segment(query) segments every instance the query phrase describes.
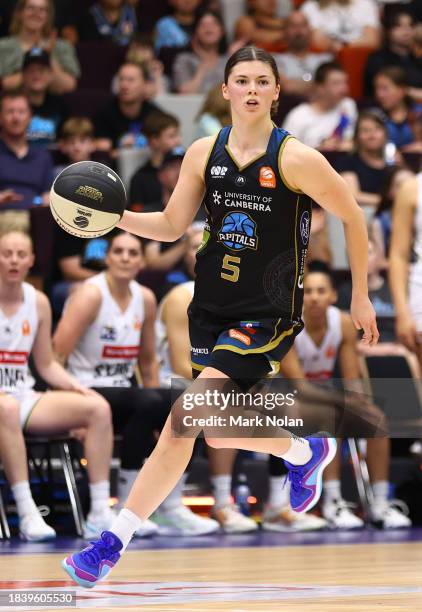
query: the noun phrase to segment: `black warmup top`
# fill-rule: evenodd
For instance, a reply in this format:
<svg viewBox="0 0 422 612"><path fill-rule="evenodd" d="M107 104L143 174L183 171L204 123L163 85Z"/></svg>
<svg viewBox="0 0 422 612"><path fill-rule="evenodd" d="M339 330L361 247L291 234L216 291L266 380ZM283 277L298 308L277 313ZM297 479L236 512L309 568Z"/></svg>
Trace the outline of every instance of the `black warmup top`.
<svg viewBox="0 0 422 612"><path fill-rule="evenodd" d="M226 127L220 131L212 148L205 169L205 180L206 192L203 200L207 213L203 242L197 254L195 292L192 305L210 312L223 319L280 318L296 321L301 319L303 295L303 279L311 219L311 200L308 196L289 187L283 175L283 151L285 143L291 136L284 129L273 127L266 152L243 166L238 165L227 144L231 127Z"/></svg>

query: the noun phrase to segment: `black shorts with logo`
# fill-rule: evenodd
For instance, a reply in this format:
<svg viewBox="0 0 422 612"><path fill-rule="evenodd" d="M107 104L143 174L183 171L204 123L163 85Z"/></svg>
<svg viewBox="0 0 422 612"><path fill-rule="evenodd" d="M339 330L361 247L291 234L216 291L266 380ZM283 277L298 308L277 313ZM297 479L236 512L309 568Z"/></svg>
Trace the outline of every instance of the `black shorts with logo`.
<svg viewBox="0 0 422 612"><path fill-rule="evenodd" d="M303 321L294 321L283 319L225 320L218 317L214 314L198 308L192 302L188 311L192 370L194 379L205 367L213 367L222 372L235 381L257 380L278 372L280 362L293 345L294 339L303 328Z"/></svg>

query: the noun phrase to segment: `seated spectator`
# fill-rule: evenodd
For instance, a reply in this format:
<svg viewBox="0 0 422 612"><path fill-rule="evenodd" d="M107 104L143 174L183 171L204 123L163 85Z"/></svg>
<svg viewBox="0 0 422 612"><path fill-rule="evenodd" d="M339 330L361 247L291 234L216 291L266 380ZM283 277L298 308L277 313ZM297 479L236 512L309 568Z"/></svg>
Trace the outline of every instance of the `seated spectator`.
<svg viewBox="0 0 422 612"><path fill-rule="evenodd" d="M165 242L161 243L156 241L150 240L146 242L145 249L145 258L148 269L157 271L168 272L178 267L182 260L187 248L187 242L182 238L174 242L169 243ZM158 178L162 186L162 199L155 210L163 210L168 203L178 180L184 153L180 148L176 148L165 155L158 173Z"/></svg>
<svg viewBox="0 0 422 612"><path fill-rule="evenodd" d="M381 109L385 114L388 133L388 140L394 144L397 148L401 148L414 142L415 136L412 127L412 123L417 115L421 113L422 107L414 104L407 95L408 85L405 72L402 68L395 66L383 68L379 71L375 77L374 83L375 87L375 95L377 102Z"/></svg>
<svg viewBox="0 0 422 612"><path fill-rule="evenodd" d="M300 8L308 18L312 31L312 43L315 48L333 53L337 53L344 45L360 47L378 47L380 42L380 27L378 11L376 3L371 0L306 0Z"/></svg>
<svg viewBox="0 0 422 612"><path fill-rule="evenodd" d="M312 102L303 103L292 109L284 120L283 127L285 129L304 143L312 147L329 150L345 150L350 149L353 132L357 116L357 110L355 102L347 96L348 92L347 76L341 66L333 62L329 62L319 66L315 74L315 94Z"/></svg>
<svg viewBox="0 0 422 612"><path fill-rule="evenodd" d="M133 35L137 29L137 18L135 9L130 2L123 0L99 0L90 6L81 17L79 22L77 31L80 41L105 41L124 46L128 45Z"/></svg>
<svg viewBox="0 0 422 612"><path fill-rule="evenodd" d="M79 283L93 276L105 268L105 260L107 248L107 239L102 237L89 239L78 238L66 232L55 223L54 254L53 258L54 266L50 280L51 290L51 301L55 320L60 317L65 302L70 292L77 287ZM61 131L60 150L67 158L69 163L73 163L90 160L95 147L94 127L89 119L82 117L71 117L64 124ZM56 167L57 173L67 166Z"/></svg>
<svg viewBox="0 0 422 612"><path fill-rule="evenodd" d="M95 128L97 139L97 149L108 151L112 149L123 147L136 148L144 148L147 144L147 140L143 132L143 125L147 117L151 112L160 110L154 104L146 100L146 89L145 85L147 76L143 67L137 63L125 62L118 71L118 93L110 103L96 114L95 122Z"/></svg>
<svg viewBox="0 0 422 612"><path fill-rule="evenodd" d="M231 124L231 116L228 101L223 98L221 84L210 89L196 118L195 140L202 137L215 135L221 128Z"/></svg>
<svg viewBox="0 0 422 612"><path fill-rule="evenodd" d="M4 234L0 240L0 303L2 322L0 334L2 350L20 357L8 363L3 359L0 365L2 383L0 397L0 456L16 501L21 538L31 541L40 541L56 537L55 531L45 523L36 506L30 492L26 451L22 431L29 434L40 435L68 434L71 429L84 428L84 447L90 486L91 506L84 529L84 537L88 539L98 537L101 532L111 526L114 516L109 507L110 488L109 475L113 441L110 408L108 404L99 394L91 392L66 371L54 358L51 343L51 312L47 297L24 281L34 262L31 242L28 236L18 232ZM34 380L29 370L28 359L31 353L39 374L52 389L42 394L33 390ZM11 264L15 269L11 274Z"/></svg>
<svg viewBox="0 0 422 612"><path fill-rule="evenodd" d="M42 205L49 206L49 192L53 177L53 164L49 152L29 144L26 134L31 120L31 110L29 102L25 95L20 92L5 91L2 95L0 103L0 234L12 229L29 232L29 209L33 206Z"/></svg>
<svg viewBox="0 0 422 612"><path fill-rule="evenodd" d="M58 38L56 33L53 29L54 17L54 8L52 0L18 0L11 24L10 29L11 36L0 40L0 75L4 88L15 88L21 85L24 54L34 46L41 47L51 54L52 77L50 86L51 92L58 94L65 93L75 90L77 83L77 79L80 75L80 69L74 48L69 42Z"/></svg>
<svg viewBox="0 0 422 612"><path fill-rule="evenodd" d="M150 36L139 34L135 34L128 48L126 56L126 61L131 62L138 63L144 66L147 77L146 82L146 91L145 95L148 100L158 95L168 92L170 88L170 80L164 73L164 66L162 62L155 57L154 47ZM112 92L117 93L117 82L115 87Z"/></svg>
<svg viewBox="0 0 422 612"><path fill-rule="evenodd" d="M224 69L227 58L222 54L226 51L224 25L220 14L207 11L199 14L194 24L191 42L191 50L178 54L173 65L173 89L179 93L186 94L206 93L214 86L221 83L224 79Z"/></svg>
<svg viewBox="0 0 422 612"><path fill-rule="evenodd" d="M60 134L59 149L67 157L67 163L61 165L55 168L56 175L71 163L90 160L92 155L95 150L95 140L94 127L90 119L83 117L71 117L63 123Z"/></svg>
<svg viewBox="0 0 422 612"><path fill-rule="evenodd" d="M365 111L359 114L356 125L354 139L354 151L343 159L339 166L338 170L350 187L355 198L361 206L376 207L380 201L380 192L386 172L385 149L388 137L387 129L382 117L377 112Z"/></svg>
<svg viewBox="0 0 422 612"><path fill-rule="evenodd" d="M307 18L301 11L296 10L286 17L284 30L285 34L286 50L275 57L280 74L281 84L283 93L308 96L311 92L316 69L322 64L330 61L334 58L328 53L315 53L310 50L311 42L311 32Z"/></svg>
<svg viewBox="0 0 422 612"><path fill-rule="evenodd" d="M144 133L148 140L148 144L150 151L150 158L147 163L138 170L134 175L131 180L129 192L129 202L131 210L147 212L149 210L156 210L157 206L162 202L163 196L163 192L162 185L158 177L159 171L162 165L165 155L174 148L181 145L181 140L180 125L178 120L175 116L162 112L157 112L149 115L144 124Z"/></svg>
<svg viewBox="0 0 422 612"><path fill-rule="evenodd" d="M385 262L385 267L387 267L387 259L389 255L389 250L391 233L392 215L392 210L394 201L401 186L405 181L414 176L413 172L405 167L398 166L388 167L386 171L380 193L380 200L373 219L371 227L371 235Z"/></svg>
<svg viewBox="0 0 422 612"><path fill-rule="evenodd" d="M169 47L184 48L188 46L190 42L197 9L199 8L202 0L168 0L173 10L173 14L160 18L156 24L155 37L155 48L157 52L163 47Z"/></svg>
<svg viewBox="0 0 422 612"><path fill-rule="evenodd" d="M283 2L284 13L283 17L278 14L278 5L277 0L248 0L247 4L248 10L248 15L243 16L238 19L235 25L235 39L242 42L242 44L252 44L265 49L268 51L277 53L283 50L285 45L284 32L284 17L288 15L291 9L291 1Z"/></svg>
<svg viewBox="0 0 422 612"><path fill-rule="evenodd" d="M404 71L408 82L411 87L422 88L422 66L421 59L416 57L412 49L414 43L415 27L414 20L405 7L402 6L393 12L388 14L385 21L385 39L384 46L379 50L372 53L368 58L365 70L365 96L372 97L374 93L374 79L377 73L383 68L387 66L400 66Z"/></svg>
<svg viewBox="0 0 422 612"><path fill-rule="evenodd" d="M25 54L22 70L23 90L26 94L30 103L32 111L32 118L27 133L28 140L33 144L41 146L47 146L55 143L58 138L60 127L68 114L68 109L62 97L49 93L49 86L53 76L49 54L41 48L34 47Z"/></svg>
<svg viewBox="0 0 422 612"><path fill-rule="evenodd" d="M395 331L395 311L388 281L383 274L384 260L382 254L373 239L369 239L368 254L368 294L376 312L378 328L380 333L380 342L395 342L396 338ZM352 295L352 285L350 281L340 285L337 294L337 306L342 310L349 311Z"/></svg>

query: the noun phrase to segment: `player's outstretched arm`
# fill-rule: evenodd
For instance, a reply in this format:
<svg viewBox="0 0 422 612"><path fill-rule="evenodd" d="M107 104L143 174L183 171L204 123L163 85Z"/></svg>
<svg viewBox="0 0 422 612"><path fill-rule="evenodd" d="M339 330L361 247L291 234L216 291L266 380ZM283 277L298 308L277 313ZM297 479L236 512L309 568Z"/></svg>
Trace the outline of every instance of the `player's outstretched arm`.
<svg viewBox="0 0 422 612"><path fill-rule="evenodd" d="M351 313L353 321L357 329L363 329L363 344L376 344L379 337L374 310L368 298L367 277L368 255L368 238L364 214L353 197L345 182L318 151L304 145L298 141L291 139L286 145L282 160L283 172L287 182L295 189L305 193L326 210L338 217L343 221L352 276L353 286Z"/></svg>
<svg viewBox="0 0 422 612"><path fill-rule="evenodd" d="M182 236L193 220L201 204L205 189L203 171L210 148L214 141L213 137L201 139L193 143L187 151L182 164L179 178L174 191L164 211L149 213L136 213L126 210L118 225L121 229L143 237L159 241L173 242Z"/></svg>

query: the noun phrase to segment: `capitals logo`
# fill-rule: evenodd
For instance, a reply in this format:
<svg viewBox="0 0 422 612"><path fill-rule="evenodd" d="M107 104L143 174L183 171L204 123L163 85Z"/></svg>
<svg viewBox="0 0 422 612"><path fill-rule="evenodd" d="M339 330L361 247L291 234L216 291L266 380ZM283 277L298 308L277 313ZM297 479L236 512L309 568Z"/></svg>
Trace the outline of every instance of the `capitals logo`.
<svg viewBox="0 0 422 612"><path fill-rule="evenodd" d="M304 211L301 216L300 223L300 231L302 239L303 244L306 246L308 243L310 235L310 215L308 211Z"/></svg>
<svg viewBox="0 0 422 612"><path fill-rule="evenodd" d="M218 241L222 242L227 247L236 251L248 248L255 250L257 250L258 244L258 238L256 235L256 223L247 213L232 212L225 215L220 232L218 234Z"/></svg>

